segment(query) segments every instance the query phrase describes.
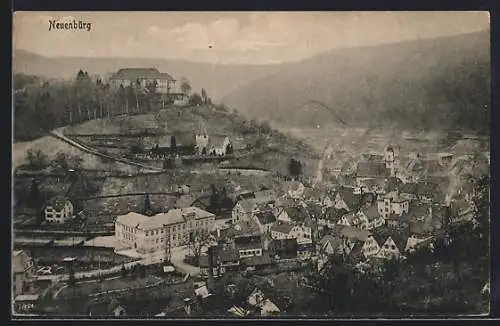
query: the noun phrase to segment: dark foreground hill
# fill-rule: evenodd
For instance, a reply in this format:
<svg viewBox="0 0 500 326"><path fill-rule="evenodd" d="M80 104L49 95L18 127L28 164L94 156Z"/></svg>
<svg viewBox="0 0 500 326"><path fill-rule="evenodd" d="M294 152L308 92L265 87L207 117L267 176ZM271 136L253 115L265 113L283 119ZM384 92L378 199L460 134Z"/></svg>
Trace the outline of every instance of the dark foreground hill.
<svg viewBox="0 0 500 326"><path fill-rule="evenodd" d="M327 53L290 65L271 75L256 81L223 98L223 102L230 107L236 107L250 116L261 119L269 119L291 126L301 127L327 124L334 121L333 115L320 104L302 105L312 100L316 100L331 108L350 126L382 126L394 124L407 128L425 129L460 128L485 131L489 128L490 92L490 37L487 31L427 40L408 41L395 44L339 50Z"/></svg>

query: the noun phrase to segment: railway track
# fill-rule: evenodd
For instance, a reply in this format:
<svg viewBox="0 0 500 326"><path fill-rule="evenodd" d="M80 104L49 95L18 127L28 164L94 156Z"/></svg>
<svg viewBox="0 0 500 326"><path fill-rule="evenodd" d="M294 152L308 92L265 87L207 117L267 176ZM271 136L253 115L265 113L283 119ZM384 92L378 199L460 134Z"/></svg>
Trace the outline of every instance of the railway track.
<svg viewBox="0 0 500 326"><path fill-rule="evenodd" d="M87 153L117 162L133 166L137 168L142 169L146 172L163 172L163 169L158 168L144 165L124 158L120 158L108 155L95 150L79 143L65 136L61 133L57 131L51 131L49 134L53 137L62 141L63 141L72 146L78 148L78 149Z"/></svg>

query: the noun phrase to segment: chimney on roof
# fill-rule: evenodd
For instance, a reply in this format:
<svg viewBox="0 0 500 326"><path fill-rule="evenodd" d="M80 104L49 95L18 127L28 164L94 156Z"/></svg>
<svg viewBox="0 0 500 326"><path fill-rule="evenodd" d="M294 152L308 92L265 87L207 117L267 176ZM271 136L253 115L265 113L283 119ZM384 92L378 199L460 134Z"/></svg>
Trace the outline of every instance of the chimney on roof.
<svg viewBox="0 0 500 326"><path fill-rule="evenodd" d="M192 309L192 300L189 298L185 298L184 301L184 309L186 313L188 316L191 315Z"/></svg>

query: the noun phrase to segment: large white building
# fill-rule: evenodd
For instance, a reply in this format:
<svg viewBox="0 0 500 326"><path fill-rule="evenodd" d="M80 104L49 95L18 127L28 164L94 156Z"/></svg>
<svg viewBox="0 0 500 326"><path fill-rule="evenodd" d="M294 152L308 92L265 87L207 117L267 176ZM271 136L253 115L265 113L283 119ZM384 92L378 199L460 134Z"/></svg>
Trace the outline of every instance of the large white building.
<svg viewBox="0 0 500 326"><path fill-rule="evenodd" d="M132 86L136 87L139 83L141 88L145 88L152 83L156 83L156 92L169 94L178 92L176 80L169 74L160 72L155 68L124 68L113 74L109 79L110 83L113 88Z"/></svg>
<svg viewBox="0 0 500 326"><path fill-rule="evenodd" d="M144 254L164 250L166 246L167 232L170 234L170 247L177 247L187 244L190 239L190 235L198 233L204 230L209 232L213 231L215 224L215 215L196 207L188 207L186 208L173 209L165 213L157 214L151 217L132 212L122 216L118 216L115 222L115 237L121 244L134 249L139 253Z"/></svg>

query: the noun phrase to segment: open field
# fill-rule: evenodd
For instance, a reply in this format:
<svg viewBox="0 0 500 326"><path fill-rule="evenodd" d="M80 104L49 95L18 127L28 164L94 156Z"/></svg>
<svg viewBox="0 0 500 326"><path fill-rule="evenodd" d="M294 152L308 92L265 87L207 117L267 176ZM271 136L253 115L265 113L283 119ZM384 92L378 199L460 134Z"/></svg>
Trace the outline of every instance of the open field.
<svg viewBox="0 0 500 326"><path fill-rule="evenodd" d="M97 268L98 263L103 268L122 264L136 260L134 259L116 254L112 248L70 247L52 247L34 248L31 251L40 266L57 264L62 265L63 263L63 259L67 257L77 257L77 270L84 270L92 264Z"/></svg>
<svg viewBox="0 0 500 326"><path fill-rule="evenodd" d="M227 136L233 141L236 151L240 148L248 148L242 152L252 163L264 168L285 173L290 158L295 157L305 162L310 161L311 157L317 154L306 145L292 138L287 137L273 130L261 134L258 130L258 126L250 124L241 117L224 112L214 111L210 107L201 106L199 107L169 108L160 110L156 113L131 116L120 116L99 120L88 121L84 123L64 128L64 134L88 146L113 155L122 157L128 155L132 146L140 144L143 148L151 148L158 138L153 135L161 136L166 133L176 134L181 133L199 133L205 130L209 135L214 137ZM305 167L315 165L308 162ZM93 134L99 136L92 138Z"/></svg>
<svg viewBox="0 0 500 326"><path fill-rule="evenodd" d="M156 114L145 114L141 115L124 115L114 116L104 119L91 120L80 124L66 127L64 131L65 134L99 134L103 133L112 134L137 133L148 131L149 132L165 132L166 124L162 123L156 118Z"/></svg>
<svg viewBox="0 0 500 326"><path fill-rule="evenodd" d="M87 169L94 169L112 171L118 171L128 173L134 173L137 168L118 162L111 162L91 154L82 151L66 143L51 136L45 136L36 140L29 142L13 143L13 169L21 166L27 163L26 158L26 154L28 150L42 150L43 154L45 154L48 162L53 161L59 153L64 153L71 156L79 156L82 160L82 168Z"/></svg>

